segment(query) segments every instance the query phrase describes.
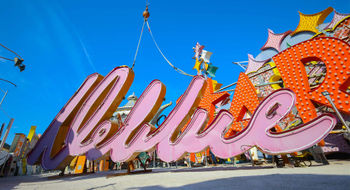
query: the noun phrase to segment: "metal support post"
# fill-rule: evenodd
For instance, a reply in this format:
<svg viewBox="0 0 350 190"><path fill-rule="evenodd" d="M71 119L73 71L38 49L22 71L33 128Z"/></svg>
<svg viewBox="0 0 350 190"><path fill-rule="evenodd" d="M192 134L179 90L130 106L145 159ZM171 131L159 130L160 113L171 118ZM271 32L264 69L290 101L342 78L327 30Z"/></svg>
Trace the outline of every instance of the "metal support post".
<svg viewBox="0 0 350 190"><path fill-rule="evenodd" d="M0 107L1 106L8 92L9 91L6 91L0 103Z"/></svg>
<svg viewBox="0 0 350 190"><path fill-rule="evenodd" d="M5 126L5 123L3 123L0 130L0 141L1 139L3 130Z"/></svg>
<svg viewBox="0 0 350 190"><path fill-rule="evenodd" d="M14 121L14 120L15 119L11 118L6 130L4 137L2 140L1 144L0 145L0 149L1 151L5 143L10 130Z"/></svg>
<svg viewBox="0 0 350 190"><path fill-rule="evenodd" d="M336 114L342 123L346 128L347 132L350 133L350 129L349 127L340 113L338 109L337 109L330 96L330 93L327 91L325 91L321 93L323 94L321 95L325 96L328 101L329 101L333 108L336 113Z"/></svg>
<svg viewBox="0 0 350 190"><path fill-rule="evenodd" d="M155 166L156 162L156 150L154 150L154 152L153 156L154 154L153 159L153 168L156 168L156 164Z"/></svg>

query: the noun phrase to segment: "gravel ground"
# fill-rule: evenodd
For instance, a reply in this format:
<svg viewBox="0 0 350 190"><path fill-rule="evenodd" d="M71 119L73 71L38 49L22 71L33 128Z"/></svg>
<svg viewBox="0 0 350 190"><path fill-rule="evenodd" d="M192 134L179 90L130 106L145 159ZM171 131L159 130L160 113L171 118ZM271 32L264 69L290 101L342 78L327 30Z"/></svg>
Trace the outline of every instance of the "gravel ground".
<svg viewBox="0 0 350 190"><path fill-rule="evenodd" d="M0 178L0 189L39 189L52 190L59 189L63 190L70 189L86 189L90 190L97 189L140 189L144 190L153 189L213 189L217 190L222 189L237 189L241 190L248 189L257 189L261 190L266 189L296 189L300 190L305 189L325 190L350 189L350 161L331 160L329 165L324 166L313 163L313 166L306 168L293 168L289 167L281 168L275 168L268 166L263 166L253 167L247 164L239 164L238 167L226 166L191 168L165 168L155 169L150 173L116 176L107 178L106 176L116 173L116 171L110 172L103 172L92 174L76 176L70 176L58 177L56 173L52 173L29 176L20 176Z"/></svg>

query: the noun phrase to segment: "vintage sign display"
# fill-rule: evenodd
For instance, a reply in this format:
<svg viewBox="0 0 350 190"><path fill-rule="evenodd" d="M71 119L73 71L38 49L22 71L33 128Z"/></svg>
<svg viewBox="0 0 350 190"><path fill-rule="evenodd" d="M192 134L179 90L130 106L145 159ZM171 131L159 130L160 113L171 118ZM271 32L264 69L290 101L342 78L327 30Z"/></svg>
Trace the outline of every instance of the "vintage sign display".
<svg viewBox="0 0 350 190"><path fill-rule="evenodd" d="M96 84L100 76L96 75L89 76L80 88L57 116L39 140L35 147L28 155L28 163L33 164L40 161L44 169L55 169L65 167L73 156L86 154L87 158L94 160L109 152L112 160L116 162L128 161L136 156L138 152L147 151L156 147L160 158L165 161L173 161L179 159L187 152L199 152L208 146L217 157L228 158L242 153L252 146L257 146L266 153L275 154L291 152L305 149L320 141L334 126L337 120L331 115L323 115L308 123L305 126L278 134L271 133L269 129L288 113L296 100L294 93L289 90L279 90L271 94L256 109L247 128L235 137L227 139L223 137L225 129L232 123L233 117L229 112L224 110L220 111L208 128L200 134L196 133L204 125L207 119L207 111L203 109L195 109L207 84L205 79L201 76L195 76L179 102L159 128L153 131L148 122L159 108L165 95L165 87L159 80L153 80L140 97L125 121L125 126L116 126L106 119L111 116L111 105L116 106L121 100L130 86L134 73L127 67L118 67L113 70L97 85ZM55 147L58 131L63 127L68 127L66 139L60 142L59 146ZM193 113L192 120L184 132L178 137L178 132ZM54 149L58 152L52 155ZM291 141L296 143L285 143ZM75 115L74 119L70 118Z"/></svg>
<svg viewBox="0 0 350 190"><path fill-rule="evenodd" d="M350 77L350 69L348 60L350 57L349 45L344 41L334 38L316 38L311 40L298 44L282 52L274 57L273 58L284 82L285 87L292 89L297 95L297 101L296 106L303 121L306 122L316 117L316 110L312 102L314 102L331 107L330 103L326 99L321 93L326 90L334 97L335 97L333 101L338 109L348 114L350 113L350 105L348 99L349 95L345 92L350 84L349 75ZM326 76L321 85L317 88L311 89L309 85L307 74L304 69L304 64L313 61L321 61L326 64Z"/></svg>
<svg viewBox="0 0 350 190"><path fill-rule="evenodd" d="M305 150L325 138L338 122L333 114L317 112L315 104L330 107L332 106L321 93L326 90L330 93L337 108L343 113L350 114L349 94L350 78L350 47L347 41L332 37L319 37L327 34L319 34L311 39L282 50L281 45L287 36L294 36L305 31L320 32L317 28L333 9L329 8L312 16L300 13L300 24L294 32L289 31L277 35L269 29L269 37L262 50L275 49L277 54L265 60L256 60L250 55L246 72L240 74L229 111L222 109L215 115L215 104L228 98L228 92L214 92L212 79L200 74L202 70L207 70L206 65L202 66L199 58L204 46L197 45L195 49L198 75L193 77L185 92L180 97L176 105L160 126L157 128L149 123L158 111L165 96L166 87L160 80L154 80L148 85L124 121L119 123L112 123L109 119L128 92L134 78L133 70L126 66L117 67L104 77L98 74L90 75L57 115L27 157L28 164L41 164L44 169L63 169L78 155L85 164L85 159L96 160L108 154L113 162L125 162L134 159L139 153L156 150L159 158L166 162L174 161L182 158L188 153L198 153L209 148L214 155L221 158L230 158L241 154L253 147L257 147L263 152L269 154L282 154ZM264 84L258 81L265 76L257 74L262 67L268 78L265 82L270 84L264 93L259 91ZM305 67L310 64L320 65L319 73ZM291 121L300 115L300 122L291 127ZM326 32L337 31L336 26L344 26L338 23L332 25L333 29ZM312 85L315 76L320 78L316 85ZM340 22L346 23L348 17L343 17ZM282 123L287 123L283 128L277 127ZM75 170L83 171L83 166ZM104 162L99 163L105 168ZM271 130L274 126L277 130Z"/></svg>
<svg viewBox="0 0 350 190"><path fill-rule="evenodd" d="M254 86L245 73L241 73L238 80L237 85L233 99L231 103L230 112L233 115L234 119L232 126L226 134L226 138L227 137L234 135L238 132L245 128L248 124L249 120L248 118L244 118L245 114L253 114L259 104L259 102L255 87Z"/></svg>

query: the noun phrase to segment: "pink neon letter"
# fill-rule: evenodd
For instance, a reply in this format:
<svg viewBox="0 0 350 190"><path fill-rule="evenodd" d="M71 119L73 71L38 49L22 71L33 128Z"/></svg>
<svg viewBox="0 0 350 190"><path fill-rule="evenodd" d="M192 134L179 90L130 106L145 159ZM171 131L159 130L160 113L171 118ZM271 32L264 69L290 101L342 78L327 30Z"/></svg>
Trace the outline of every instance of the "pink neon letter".
<svg viewBox="0 0 350 190"><path fill-rule="evenodd" d="M113 112L122 100L130 86L129 81L133 79L132 71L126 67L117 67L108 74L100 83L86 100L71 124L71 129L67 137L67 141L69 149L69 154L76 156L87 152L88 151L94 151L97 144L104 140L112 129L112 126L106 127L103 128L100 123L110 118Z"/></svg>
<svg viewBox="0 0 350 190"><path fill-rule="evenodd" d="M56 138L60 138L58 135L61 128L68 127L77 111L79 109L90 93L96 86L102 78L102 76L97 74L93 74L88 76L81 86L61 110L54 119L41 137L38 141L33 149L29 152L27 156L27 160L28 164L34 164L38 162L41 162L42 167L47 170L52 169L60 169L66 167L65 162L66 159L71 160L68 157L69 153L67 147L62 147L61 141L58 141L56 147L60 148L59 152L55 155L52 156L51 153L55 146ZM41 154L42 156L41 161L40 158Z"/></svg>

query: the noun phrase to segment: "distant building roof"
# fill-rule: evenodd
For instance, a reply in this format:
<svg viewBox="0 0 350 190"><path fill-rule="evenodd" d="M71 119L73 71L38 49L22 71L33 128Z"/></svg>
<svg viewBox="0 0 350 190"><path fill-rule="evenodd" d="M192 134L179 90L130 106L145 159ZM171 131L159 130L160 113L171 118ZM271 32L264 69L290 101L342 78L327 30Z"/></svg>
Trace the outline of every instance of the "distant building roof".
<svg viewBox="0 0 350 190"><path fill-rule="evenodd" d="M135 104L138 98L135 94L136 93L132 92L134 93L127 98L128 102L122 107L133 107Z"/></svg>
<svg viewBox="0 0 350 190"><path fill-rule="evenodd" d="M112 117L111 119L112 121L116 119L115 116L117 116L117 114L120 114L123 120L124 120L131 110L135 104L138 98L135 94L134 91L127 99L128 101L124 106L120 107L117 108L115 112L114 112Z"/></svg>
<svg viewBox="0 0 350 190"><path fill-rule="evenodd" d="M130 111L135 104L138 98L135 94L134 91L132 95L131 95L127 98L128 102L123 106L122 107L118 107L113 115L116 115L118 112L123 111Z"/></svg>

